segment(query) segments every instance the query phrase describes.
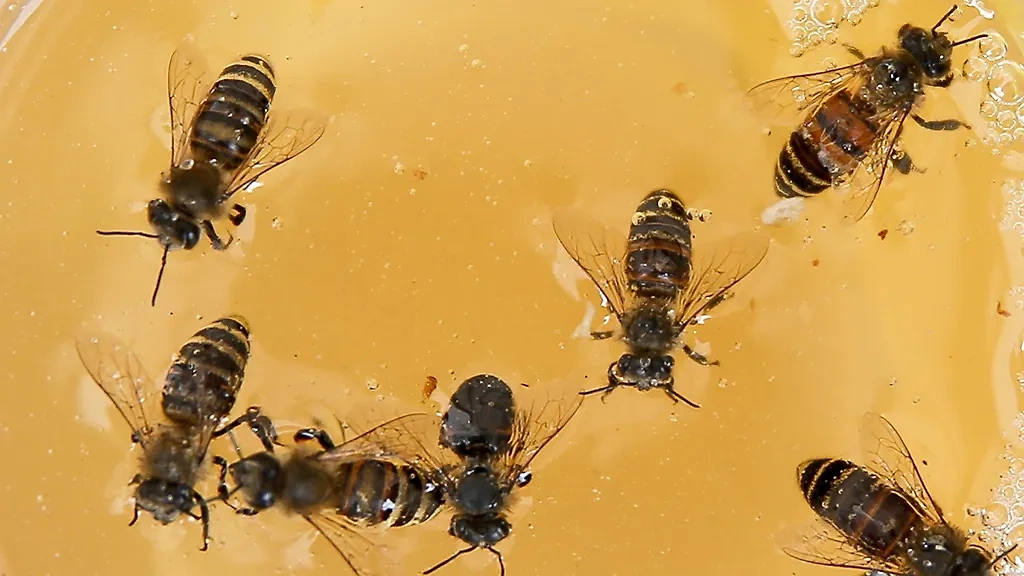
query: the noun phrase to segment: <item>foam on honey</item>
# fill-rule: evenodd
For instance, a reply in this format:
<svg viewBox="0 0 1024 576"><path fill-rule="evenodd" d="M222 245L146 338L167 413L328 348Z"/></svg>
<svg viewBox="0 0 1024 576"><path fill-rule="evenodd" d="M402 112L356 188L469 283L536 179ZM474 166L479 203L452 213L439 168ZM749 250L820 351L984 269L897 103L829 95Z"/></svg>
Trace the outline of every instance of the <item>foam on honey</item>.
<svg viewBox="0 0 1024 576"><path fill-rule="evenodd" d="M982 84L984 89L979 111L986 125L977 127L983 143L996 155L1013 146L1020 146L1024 141L1024 67L1018 62L1007 57L1007 43L1001 35L992 30L982 30L990 36L978 42L978 49L962 64L962 74L968 81Z"/></svg>
<svg viewBox="0 0 1024 576"><path fill-rule="evenodd" d="M790 48L790 53L797 57L803 55L806 51L824 43L833 44L838 40L837 29L844 22L856 25L861 22L864 12L870 8L878 6L880 0L795 0L792 16L787 22L787 26L790 30L793 43Z"/></svg>

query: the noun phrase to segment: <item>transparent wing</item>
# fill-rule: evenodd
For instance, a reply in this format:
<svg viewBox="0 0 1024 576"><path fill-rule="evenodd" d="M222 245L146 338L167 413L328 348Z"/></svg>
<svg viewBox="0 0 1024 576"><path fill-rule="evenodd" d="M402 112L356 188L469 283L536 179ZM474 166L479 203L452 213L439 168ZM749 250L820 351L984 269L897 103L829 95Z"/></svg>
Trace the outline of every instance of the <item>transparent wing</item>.
<svg viewBox="0 0 1024 576"><path fill-rule="evenodd" d="M872 119L874 124L879 127L880 132L866 155L845 183L849 188L843 201L845 218L853 222L860 220L869 210L879 191L904 123L909 111L904 109L889 109L881 111Z"/></svg>
<svg viewBox="0 0 1024 576"><path fill-rule="evenodd" d="M530 463L539 453L568 423L578 410L584 398L574 392L570 396L550 399L538 407L534 405L530 409L517 411L508 450L500 456L500 473L502 485L511 485L525 472L529 470Z"/></svg>
<svg viewBox="0 0 1024 576"><path fill-rule="evenodd" d="M726 241L711 248L709 258L696 260L689 284L679 296L675 307L677 331L681 331L702 313L727 298L728 290L750 273L765 258L769 245L769 237L759 232L746 232L735 236Z"/></svg>
<svg viewBox="0 0 1024 576"><path fill-rule="evenodd" d="M160 405L156 391L140 360L125 344L109 334L83 334L76 340L76 348L82 363L92 378L111 401L132 430L133 441L140 442L145 449L147 440L154 430L154 425L160 421L156 411Z"/></svg>
<svg viewBox="0 0 1024 576"><path fill-rule="evenodd" d="M342 557L356 575L361 576L382 576L394 573L393 568L386 560L388 551L382 549L378 544L360 532L362 529L343 516L329 512L310 514L305 517Z"/></svg>
<svg viewBox="0 0 1024 576"><path fill-rule="evenodd" d="M626 236L615 231L577 210L564 208L556 211L553 218L554 232L560 243L570 256L581 268L600 290L615 316L619 316L630 307L631 294L624 271L624 253L626 242Z"/></svg>
<svg viewBox="0 0 1024 576"><path fill-rule="evenodd" d="M763 115L774 123L794 126L800 122L830 96L852 84L877 62L877 58L871 58L850 65L829 70L778 78L764 82L753 87L745 95L746 100L757 113Z"/></svg>
<svg viewBox="0 0 1024 576"><path fill-rule="evenodd" d="M860 436L862 447L870 461L869 467L881 477L887 480L916 505L918 511L935 523L945 523L942 511L928 491L909 450L896 430L883 416L873 412L866 412L862 418L860 429Z"/></svg>
<svg viewBox="0 0 1024 576"><path fill-rule="evenodd" d="M827 566L859 569L864 570L878 570L886 572L893 576L907 575L906 569L895 561L867 556L837 530L819 516L809 525L782 531L776 538L776 542L787 555L805 562Z"/></svg>
<svg viewBox="0 0 1024 576"><path fill-rule="evenodd" d="M246 188L268 171L299 155L310 147L324 134L328 121L327 116L319 112L311 110L301 110L284 114L270 113L270 120L260 135L258 140L245 164L233 176L225 191L222 201L226 200L238 191Z"/></svg>
<svg viewBox="0 0 1024 576"><path fill-rule="evenodd" d="M170 111L171 137L171 151L172 165L177 166L184 160L188 149L188 138L199 106L207 95L212 82L206 60L190 40L184 40L171 55L168 70L168 92Z"/></svg>

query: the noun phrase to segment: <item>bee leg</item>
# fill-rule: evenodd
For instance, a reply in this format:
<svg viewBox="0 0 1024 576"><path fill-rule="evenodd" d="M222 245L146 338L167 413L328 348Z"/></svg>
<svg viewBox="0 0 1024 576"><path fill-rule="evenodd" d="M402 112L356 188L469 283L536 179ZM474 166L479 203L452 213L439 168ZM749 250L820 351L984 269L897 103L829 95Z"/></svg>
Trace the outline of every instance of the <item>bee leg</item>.
<svg viewBox="0 0 1024 576"><path fill-rule="evenodd" d="M920 173L925 173L925 169L914 164L909 154L902 150L895 150L891 155L890 160L895 168L901 173L905 175L913 171Z"/></svg>
<svg viewBox="0 0 1024 576"><path fill-rule="evenodd" d="M236 227L240 225L244 220L246 215L246 211L245 207L239 204L235 204L232 208L233 212L229 217L229 221Z"/></svg>
<svg viewBox="0 0 1024 576"><path fill-rule="evenodd" d="M253 516L257 515L260 511L254 508L236 508L236 513L246 516Z"/></svg>
<svg viewBox="0 0 1024 576"><path fill-rule="evenodd" d="M262 443L266 451L273 452L273 448L275 444L280 445L275 427L269 418L263 415L259 406L250 406L245 413L213 433L213 438L219 437L231 431L242 424L248 424L249 428L253 433Z"/></svg>
<svg viewBox="0 0 1024 576"><path fill-rule="evenodd" d="M226 242L222 241L216 232L211 221L205 219L202 223L203 230L209 239L212 245L215 250L224 250L229 247L233 241L233 237L228 231L228 239Z"/></svg>
<svg viewBox="0 0 1024 576"><path fill-rule="evenodd" d="M705 356L696 352L689 345L684 343L682 349L690 359L704 366L712 365L716 366L721 364L718 360L711 361Z"/></svg>
<svg viewBox="0 0 1024 576"><path fill-rule="evenodd" d="M295 443L313 440L316 440L324 450L330 450L335 448L335 444L328 433L324 429L308 428L298 430L294 436Z"/></svg>
<svg viewBox="0 0 1024 576"><path fill-rule="evenodd" d="M194 501L200 508L200 517L203 527L203 544L200 549L200 551L206 551L208 548L208 543L210 539L209 532L209 509L206 501L198 492L194 491L192 497ZM196 515L189 513L194 517Z"/></svg>
<svg viewBox="0 0 1024 576"><path fill-rule="evenodd" d="M134 525L137 521L139 517L139 507L137 503L136 503L133 510L133 516L128 525L130 527Z"/></svg>
<svg viewBox="0 0 1024 576"><path fill-rule="evenodd" d="M220 456L214 456L212 459L212 463L220 468L218 476L218 485L217 487L218 497L230 506L232 505L227 501L231 494L227 485L228 464L227 460Z"/></svg>
<svg viewBox="0 0 1024 576"><path fill-rule="evenodd" d="M674 383L669 383L664 389L667 395L676 403L681 400L685 403L694 408L700 408L699 405L691 401L674 390Z"/></svg>
<svg viewBox="0 0 1024 576"><path fill-rule="evenodd" d="M596 340L601 340L609 338L614 335L614 331L591 331L591 337Z"/></svg>
<svg viewBox="0 0 1024 576"><path fill-rule="evenodd" d="M867 58L861 50L850 44L844 42L843 47L859 60L863 60Z"/></svg>
<svg viewBox="0 0 1024 576"><path fill-rule="evenodd" d="M957 119L937 120L931 121L925 120L916 114L911 114L911 117L922 127L929 130L944 131L954 130L963 127L970 128L969 125Z"/></svg>

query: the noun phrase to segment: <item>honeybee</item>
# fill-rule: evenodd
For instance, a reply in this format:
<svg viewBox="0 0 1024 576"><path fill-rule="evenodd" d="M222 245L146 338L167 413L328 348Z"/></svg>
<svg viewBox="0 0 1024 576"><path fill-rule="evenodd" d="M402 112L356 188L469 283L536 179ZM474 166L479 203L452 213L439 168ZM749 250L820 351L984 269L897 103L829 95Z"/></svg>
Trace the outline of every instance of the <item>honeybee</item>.
<svg viewBox="0 0 1024 576"><path fill-rule="evenodd" d="M515 500L517 489L527 486L532 480L531 463L538 454L567 424L579 408L582 399L576 396L569 402L554 400L548 402L538 411L517 409L511 390L505 382L493 375L481 374L464 381L452 396L450 404L439 424L434 418L402 423L421 425L417 428L407 426L388 450L405 461L413 463L436 481L444 496L444 509L452 512L448 533L469 545L423 572L429 575L460 556L479 548L487 550L497 558L502 576L506 573L503 558L495 546L509 536L513 527L506 517Z"/></svg>
<svg viewBox="0 0 1024 576"><path fill-rule="evenodd" d="M844 459L821 458L804 461L797 469L797 481L806 501L819 516L814 525L793 542L788 536L783 536L783 548L788 555L806 562L823 565L881 571L894 575L917 576L983 576L992 574L992 566L1016 547L1011 548L995 558L980 545L969 544L966 533L946 522L941 509L931 496L907 447L893 426L881 414L865 413L860 430L862 442L870 457L870 467L864 467Z"/></svg>
<svg viewBox="0 0 1024 576"><path fill-rule="evenodd" d="M642 390L661 387L674 402L681 400L695 408L700 407L674 390L673 370L675 361L671 353L677 346L700 365L718 365L682 341L682 333L688 326L703 323L704 315L733 295L728 291L756 267L767 254L768 238L760 233L739 234L724 245L706 251L712 257L693 261L690 225L693 215L674 192L662 188L647 194L633 214L624 253L613 247L621 243L621 235L573 210L561 210L554 218L554 232L564 249L598 287L607 305L618 319L619 330L591 332L592 338L601 339L618 336L629 350L608 367L608 385L579 394L603 393L602 400L618 386L632 386Z"/></svg>
<svg viewBox="0 0 1024 576"><path fill-rule="evenodd" d="M899 29L897 45L883 47L877 55L868 57L850 44L845 47L859 62L829 70L774 79L755 86L747 94L756 109L774 112L777 119L786 124L803 122L791 135L780 153L775 170L775 190L780 197L813 196L830 187L848 184L850 190L843 199L845 218L859 221L872 206L890 162L901 173L908 174L915 167L908 154L899 149L898 141L908 116L923 128L941 131L969 127L961 120L925 120L913 110L923 101L926 86L947 88L953 80L952 48L987 37L982 34L954 42L937 29L957 11L956 4L929 30L906 24Z"/></svg>
<svg viewBox="0 0 1024 576"><path fill-rule="evenodd" d="M204 233L215 250L225 250L234 240L229 231L226 242L217 234L212 222L226 217L235 227L242 223L246 214L245 206L229 202L236 192L250 187L259 177L309 148L323 135L326 125L326 119L312 111L294 111L288 114L269 113L276 90L274 70L264 56L249 54L230 64L209 85L206 61L187 40L171 55L168 72L168 86L171 132L171 165L160 177L161 197L148 202L147 218L155 233L128 231L96 231L101 235L139 236L157 239L164 249L160 268L151 301L154 306L169 251L179 249L192 250Z"/></svg>
<svg viewBox="0 0 1024 576"><path fill-rule="evenodd" d="M214 457L214 463L221 468L218 497L242 515L255 515L272 507L298 514L318 530L341 555L354 572L363 576L385 573L382 555L375 550L376 545L359 530L366 527L395 527L419 524L435 516L444 503L444 493L426 473L394 456L388 449L406 429L422 426L414 421L430 418L425 414L416 413L401 416L337 446L327 431L321 428L304 428L294 434L295 445L287 456L276 455L272 448L244 457L236 444L238 460L230 464L222 457ZM240 491L248 506L236 507L228 498ZM230 474L236 486L229 490L227 478Z"/></svg>
<svg viewBox="0 0 1024 576"><path fill-rule="evenodd" d="M267 421L256 406L250 407L244 415L221 427L222 422L230 413L242 382L249 353L249 330L243 318L235 316L219 319L196 332L177 352L165 377L161 401L162 416L153 413L155 389L136 355L122 343L110 335L82 336L76 343L78 354L87 371L111 401L132 430L132 443L141 445L140 470L129 484L135 485L133 517L128 526L135 525L141 508L166 526L183 513L201 521L203 525L203 551L209 547L209 516L207 502L195 489L210 441L245 423L269 447L271 440L266 433ZM197 506L201 512L198 516L193 511Z"/></svg>

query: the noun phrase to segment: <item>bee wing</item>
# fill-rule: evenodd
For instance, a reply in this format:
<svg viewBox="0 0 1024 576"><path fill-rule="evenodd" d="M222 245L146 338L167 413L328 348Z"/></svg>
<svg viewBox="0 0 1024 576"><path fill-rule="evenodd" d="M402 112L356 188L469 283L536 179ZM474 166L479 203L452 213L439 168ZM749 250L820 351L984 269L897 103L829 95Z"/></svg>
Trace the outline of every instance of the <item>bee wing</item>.
<svg viewBox="0 0 1024 576"><path fill-rule="evenodd" d="M235 172L221 200L225 201L238 191L247 187L268 171L299 155L313 145L324 134L328 120L325 114L313 110L298 110L285 114L277 114L272 111L267 125L260 133L258 140L245 164Z"/></svg>
<svg viewBox="0 0 1024 576"><path fill-rule="evenodd" d="M726 242L713 247L709 258L697 260L687 289L680 294L675 307L676 315L676 325L680 331L695 320L705 309L721 301L729 289L751 272L764 258L769 248L769 238L761 232L747 232L732 237Z"/></svg>
<svg viewBox="0 0 1024 576"><path fill-rule="evenodd" d="M395 573L387 560L386 550L380 550L380 545L361 533L361 528L345 517L331 512L323 512L309 515L304 517L331 545L343 558L357 576L380 576Z"/></svg>
<svg viewBox="0 0 1024 576"><path fill-rule="evenodd" d="M751 88L745 95L745 99L757 113L762 114L776 123L787 125L794 125L799 123L831 95L848 86L866 70L870 68L876 59L872 58L835 69L782 77L766 81Z"/></svg>
<svg viewBox="0 0 1024 576"><path fill-rule="evenodd" d="M539 453L568 423L578 410L582 403L583 397L574 392L567 398L563 397L548 400L537 410L536 404L529 409L517 411L507 451L501 455L502 484L506 485L510 482L514 482L522 473L527 471L532 461Z"/></svg>
<svg viewBox="0 0 1024 576"><path fill-rule="evenodd" d="M141 443L145 449L147 439L153 431L153 426L158 420L153 412L158 404L154 387L141 362L128 346L109 334L82 334L76 341L76 348L81 361L92 378L111 401L132 430L133 440Z"/></svg>
<svg viewBox="0 0 1024 576"><path fill-rule="evenodd" d="M882 571L894 576L907 575L904 567L892 560L871 557L859 549L847 538L821 517L816 517L811 524L780 532L775 539L780 548L789 556L805 562L827 566Z"/></svg>
<svg viewBox="0 0 1024 576"><path fill-rule="evenodd" d="M919 511L934 523L945 523L943 513L928 491L909 450L892 424L882 416L873 412L868 412L863 415L860 430L860 440L866 455L870 460L870 468L897 488L915 504Z"/></svg>
<svg viewBox="0 0 1024 576"><path fill-rule="evenodd" d="M443 469L450 463L438 441L441 427L440 419L428 413L410 413L385 422L332 449L323 452L316 457L325 462L345 462L369 458L391 459L427 470Z"/></svg>
<svg viewBox="0 0 1024 576"><path fill-rule="evenodd" d="M564 208L556 211L553 218L553 226L555 234L563 248L595 284L602 294L616 316L620 316L629 306L630 293L624 271L624 256L622 252L626 237L575 209Z"/></svg>
<svg viewBox="0 0 1024 576"><path fill-rule="evenodd" d="M878 193L904 123L910 110L891 108L878 112L871 120L881 131L864 158L847 180L849 189L843 201L845 216L849 221L855 222L861 219L868 212Z"/></svg>
<svg viewBox="0 0 1024 576"><path fill-rule="evenodd" d="M171 151L172 165L178 166L184 159L188 146L188 138L199 106L208 94L211 82L206 60L190 40L184 40L173 52L168 65L168 92L170 112L171 136Z"/></svg>

